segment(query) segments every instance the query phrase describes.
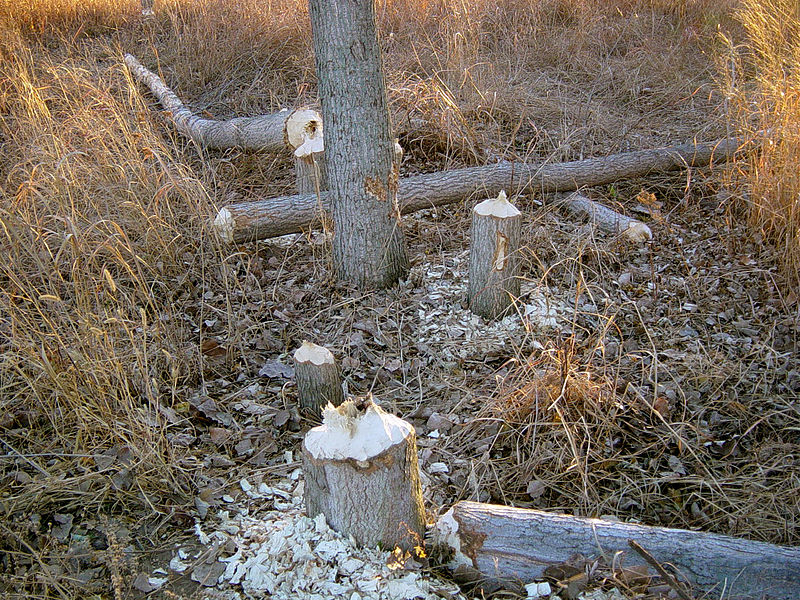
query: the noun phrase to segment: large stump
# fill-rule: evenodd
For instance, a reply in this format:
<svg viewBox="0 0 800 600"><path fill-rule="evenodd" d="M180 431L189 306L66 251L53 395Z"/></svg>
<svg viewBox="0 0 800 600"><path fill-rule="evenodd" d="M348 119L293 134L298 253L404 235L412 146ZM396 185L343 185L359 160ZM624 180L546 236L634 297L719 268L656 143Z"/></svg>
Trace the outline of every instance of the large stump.
<svg viewBox="0 0 800 600"><path fill-rule="evenodd" d="M471 311L488 319L494 319L507 313L515 298L520 295L519 262L519 255L518 251L521 227L521 213L507 200L505 192L501 191L497 198L484 201L475 206L473 210L469 271L468 301Z"/></svg>
<svg viewBox="0 0 800 600"><path fill-rule="evenodd" d="M398 546L408 551L422 543L425 523L414 428L402 419L386 413L368 399L364 412L359 410L351 399L336 408L330 405L323 410L323 425L311 429L304 439L302 453L305 482L304 497L308 516L313 517L322 512L334 530L353 537L359 544L369 547L380 545L387 550Z"/></svg>

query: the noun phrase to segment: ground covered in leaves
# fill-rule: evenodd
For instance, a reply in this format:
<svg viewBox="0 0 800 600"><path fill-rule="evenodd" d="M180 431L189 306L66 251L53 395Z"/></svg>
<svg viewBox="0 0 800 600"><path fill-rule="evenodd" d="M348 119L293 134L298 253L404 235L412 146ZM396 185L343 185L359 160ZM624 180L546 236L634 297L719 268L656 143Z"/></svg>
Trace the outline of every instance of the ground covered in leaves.
<svg viewBox="0 0 800 600"><path fill-rule="evenodd" d="M290 159L257 153L202 151L178 137L151 97L124 75L121 52L134 50L152 67L156 53L167 79L195 110L257 115L314 95L307 44L284 15L281 32L259 39L240 32L230 52L253 47L257 68L225 59L226 41L240 22L220 12L214 34L223 41L207 62L192 63L210 15L170 6L149 22L136 15L110 35L107 26L30 46L5 73L2 90L3 251L0 327L0 513L0 585L12 597L70 598L283 597L456 597L460 592L415 559L353 548L318 521L302 516L299 446L313 420L298 412L292 354L305 339L332 350L350 395L372 394L378 404L415 425L430 520L461 498L720 533L783 544L800 544L800 355L797 350L798 298L781 277L769 250L743 223L743 197L731 169L693 170L584 191L587 195L649 224L654 239L633 246L560 212L555 198L535 193L511 199L523 211L522 292L511 315L493 324L472 315L465 305L471 205L484 198L404 217L412 265L408 278L390 290L363 293L332 281L328 232L310 232L234 247L221 245L207 224L226 202L285 193L293 187ZM726 124L705 41L713 21L676 24L677 15L653 8L650 22L631 12L614 22L585 7L551 18L564 30L533 67L514 63L522 37L487 36L507 5L472 23L476 37L456 37L451 14L412 62L405 20L383 13L390 99L405 151L403 175L503 159L555 162L722 135ZM647 597L647 588L599 570L587 585L627 597ZM668 72L669 56L685 57L693 75ZM657 40L673 44L671 54L646 51ZM564 598L581 593L552 580ZM491 50L497 73L478 59Z"/></svg>

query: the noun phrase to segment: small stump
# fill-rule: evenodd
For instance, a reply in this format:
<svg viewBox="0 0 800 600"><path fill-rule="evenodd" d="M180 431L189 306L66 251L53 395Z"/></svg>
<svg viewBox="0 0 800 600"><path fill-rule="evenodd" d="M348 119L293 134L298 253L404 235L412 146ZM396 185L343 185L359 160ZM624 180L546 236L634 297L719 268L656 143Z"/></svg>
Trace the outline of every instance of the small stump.
<svg viewBox="0 0 800 600"><path fill-rule="evenodd" d="M340 375L333 356L328 349L304 340L300 348L294 353L295 373L301 410L319 417L323 408L329 403L335 406L341 404L344 399Z"/></svg>
<svg viewBox="0 0 800 600"><path fill-rule="evenodd" d="M416 437L413 426L395 416L385 413L368 398L365 410L360 411L350 399L337 408L330 405L323 410L323 425L311 429L304 439L302 453L305 482L304 497L308 516L313 518L320 513L324 514L330 527L346 535L351 535L362 546L373 547L377 545L390 549L398 546L407 551L422 545L425 522L417 456Z"/></svg>
<svg viewBox="0 0 800 600"><path fill-rule="evenodd" d="M521 226L521 213L507 200L505 192L501 191L497 198L483 201L474 207L473 212L469 269L468 303L471 311L488 319L494 319L504 315L512 305L513 299L519 296L520 290L518 250Z"/></svg>

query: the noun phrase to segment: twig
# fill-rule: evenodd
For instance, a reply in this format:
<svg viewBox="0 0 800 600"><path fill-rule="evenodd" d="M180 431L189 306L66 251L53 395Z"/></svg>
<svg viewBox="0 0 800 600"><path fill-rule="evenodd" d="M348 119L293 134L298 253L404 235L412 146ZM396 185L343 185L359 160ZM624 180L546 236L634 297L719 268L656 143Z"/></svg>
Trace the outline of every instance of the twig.
<svg viewBox="0 0 800 600"><path fill-rule="evenodd" d="M629 539L628 543L631 548L644 558L645 561L652 566L672 589L676 591L683 600L694 600L686 592L681 584L669 573L665 569L655 558L636 541Z"/></svg>
<svg viewBox="0 0 800 600"><path fill-rule="evenodd" d="M7 442L0 437L0 441L4 445L15 455L22 459L35 469L47 477L51 475L40 466L29 459L24 455L20 453L12 446Z"/></svg>

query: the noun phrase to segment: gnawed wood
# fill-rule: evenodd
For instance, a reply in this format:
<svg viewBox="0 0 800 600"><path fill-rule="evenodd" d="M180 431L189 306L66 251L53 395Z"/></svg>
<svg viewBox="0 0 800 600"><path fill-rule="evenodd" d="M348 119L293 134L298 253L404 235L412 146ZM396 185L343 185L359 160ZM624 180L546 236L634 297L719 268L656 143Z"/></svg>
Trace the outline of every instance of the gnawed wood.
<svg viewBox="0 0 800 600"><path fill-rule="evenodd" d="M312 129L321 123L321 116L316 111L309 109L283 110L276 113L251 117L243 117L222 121L206 119L192 113L169 87L157 75L146 68L132 55L126 53L124 60L136 80L146 85L156 97L164 108L171 113L171 117L177 129L203 147L220 149L236 147L253 150L282 151L296 148L303 142L300 138L294 146L290 142L292 124L300 132L308 128Z"/></svg>
<svg viewBox="0 0 800 600"><path fill-rule="evenodd" d="M468 298L469 307L472 312L487 319L494 319L505 315L520 294L519 263L519 244L522 220L521 212L508 201L505 192L501 191L497 198L486 200L473 208L470 248Z"/></svg>
<svg viewBox="0 0 800 600"><path fill-rule="evenodd" d="M561 199L563 206L572 214L587 219L601 230L612 235L617 235L631 242L640 243L652 239L652 232L646 224L634 218L626 216L579 193L572 193Z"/></svg>
<svg viewBox="0 0 800 600"><path fill-rule="evenodd" d="M545 568L566 563L573 555L580 554L587 558L602 558L621 567L647 565L646 561L629 547L629 540L635 541L662 565L669 564L676 568L679 577L710 597L742 600L749 599L795 600L800 597L800 548L780 546L715 534L575 517L532 510L469 502L459 502L440 519L436 526L438 540L456 551L454 563L477 569L487 577L504 580L518 579L524 582L543 579Z"/></svg>
<svg viewBox="0 0 800 600"><path fill-rule="evenodd" d="M350 399L335 408L330 404L323 410L323 425L311 429L305 436L302 448L303 469L305 480L304 496L308 517L324 514L330 527L346 535L350 535L362 546L373 547L379 544L388 549L399 546L408 551L420 544L426 527L416 447L416 436L413 426L397 417L386 413L368 399L363 413Z"/></svg>
<svg viewBox="0 0 800 600"><path fill-rule="evenodd" d="M398 201L403 215L419 210L467 200L477 194L487 197L496 196L503 188L511 195L533 190L543 193L570 191L583 187L603 185L630 178L723 162L731 158L741 146L739 139L724 139L709 143L694 143L664 148L638 151L558 164L535 164L503 163L481 167L473 167L403 178L399 180ZM318 196L314 194L294 195L228 205L222 209L226 214L220 234L226 241L238 243L279 236L321 226L321 214L329 209L329 193L323 192Z"/></svg>
<svg viewBox="0 0 800 600"><path fill-rule="evenodd" d="M300 406L303 411L310 413L315 417L319 417L323 408L329 403L334 406L340 405L344 399L341 378L334 357L328 349L304 340L300 348L294 353L295 371Z"/></svg>

